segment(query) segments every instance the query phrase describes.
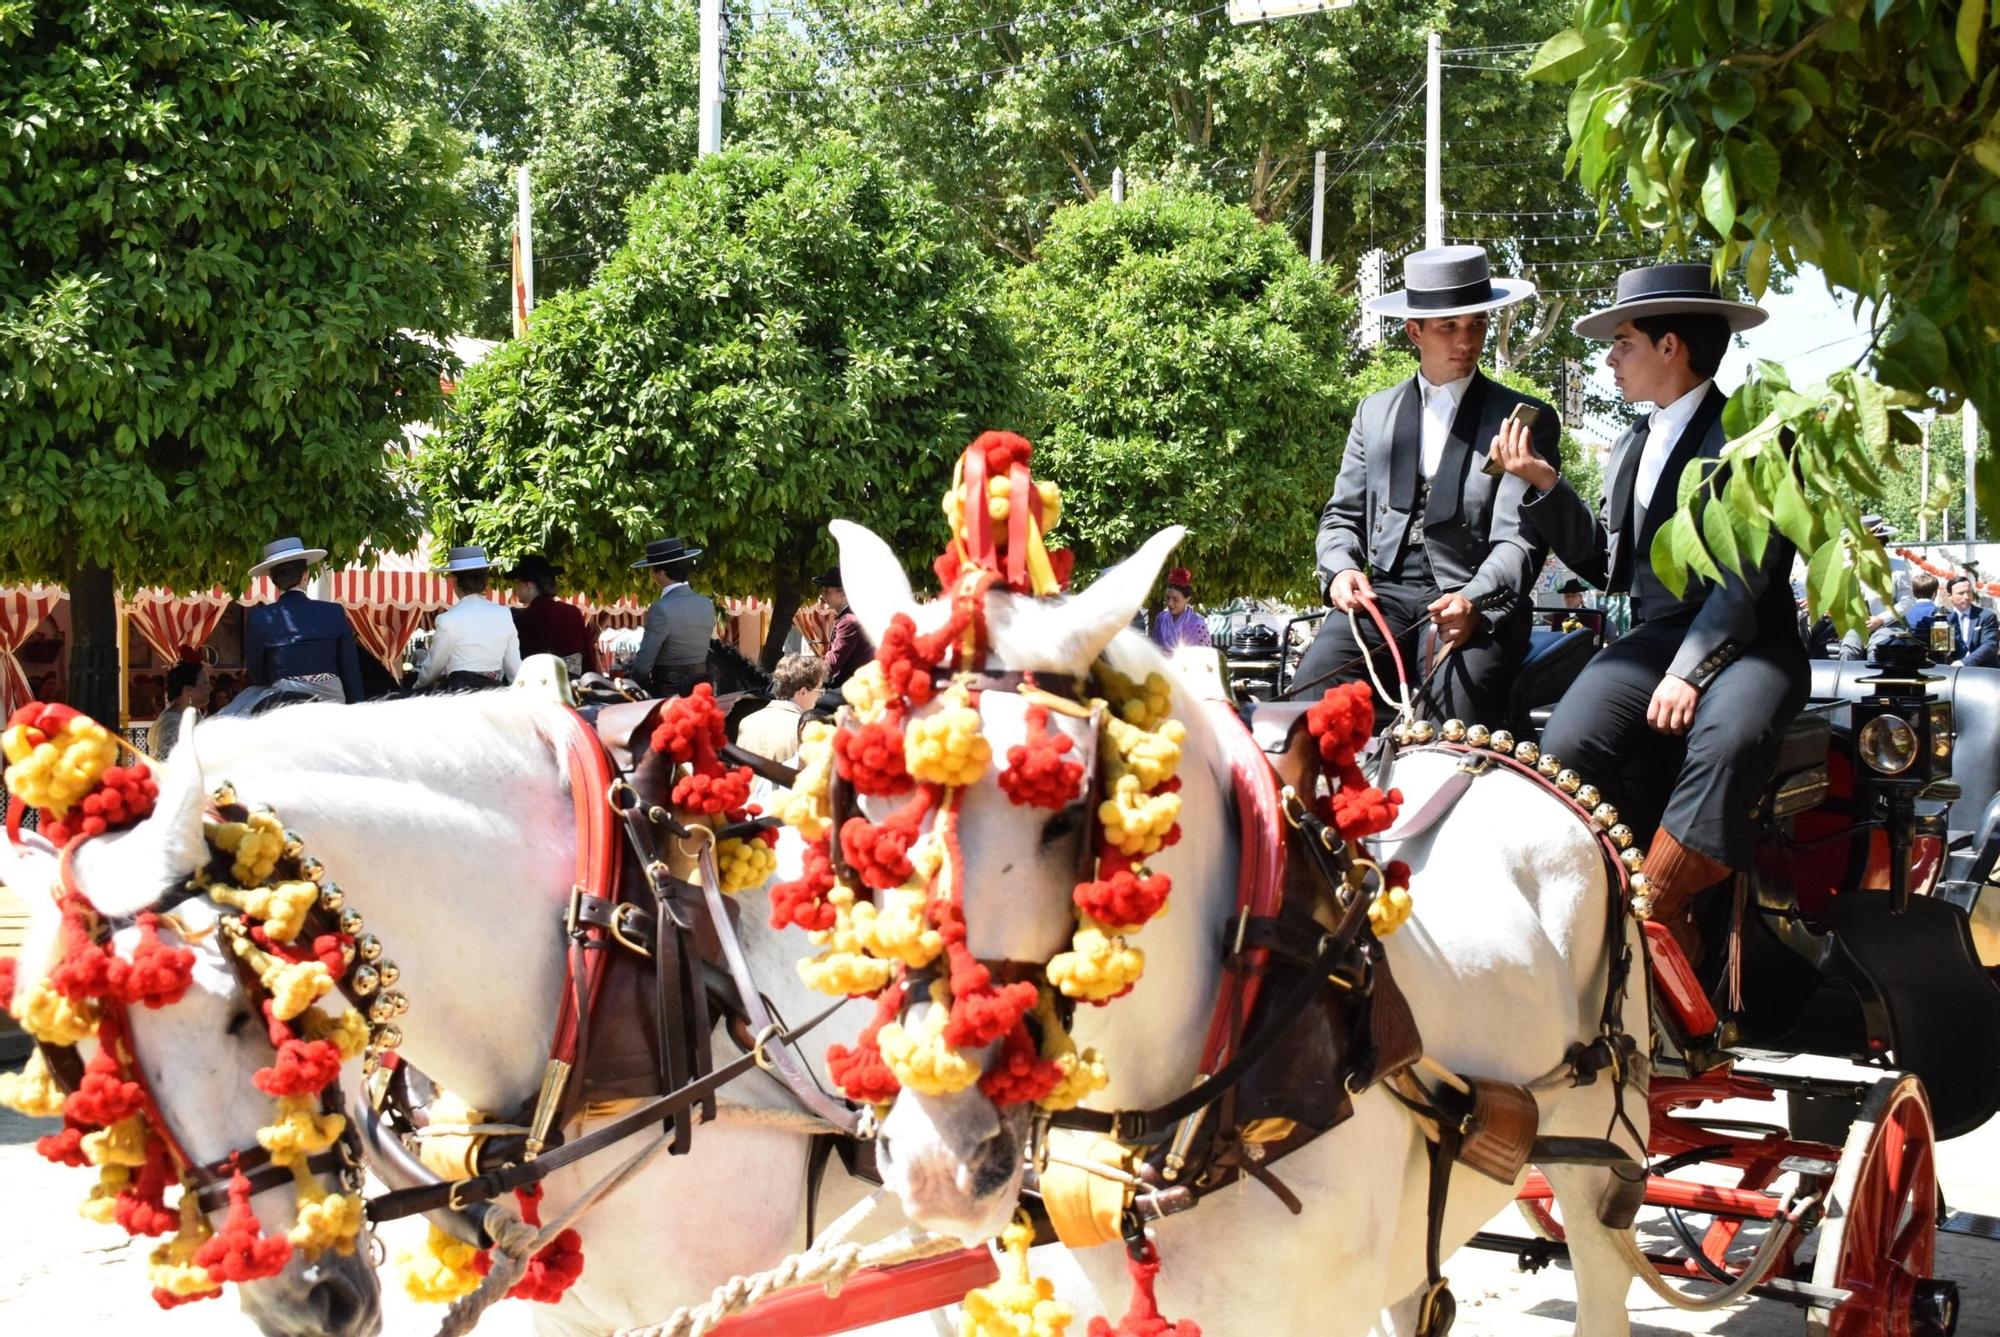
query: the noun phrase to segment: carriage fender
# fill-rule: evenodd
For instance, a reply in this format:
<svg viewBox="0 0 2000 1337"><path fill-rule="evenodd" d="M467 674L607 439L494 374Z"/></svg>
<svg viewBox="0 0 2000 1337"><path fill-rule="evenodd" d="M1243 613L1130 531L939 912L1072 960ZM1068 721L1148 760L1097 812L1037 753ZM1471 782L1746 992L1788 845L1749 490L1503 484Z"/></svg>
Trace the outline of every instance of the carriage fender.
<svg viewBox="0 0 2000 1337"><path fill-rule="evenodd" d="M2000 795L1995 795L1988 803L1977 826L1973 848L1973 860L1965 880L1968 896L1961 902L1967 908L1973 942L1981 966L1991 969L2000 966L2000 888L1991 883L1996 863L2000 861Z"/></svg>

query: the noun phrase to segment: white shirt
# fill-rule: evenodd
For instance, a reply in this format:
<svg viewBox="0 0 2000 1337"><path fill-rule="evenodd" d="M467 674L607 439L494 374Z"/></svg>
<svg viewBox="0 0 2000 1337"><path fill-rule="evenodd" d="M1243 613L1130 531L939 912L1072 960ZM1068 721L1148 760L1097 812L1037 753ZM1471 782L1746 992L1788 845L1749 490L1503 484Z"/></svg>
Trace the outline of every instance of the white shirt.
<svg viewBox="0 0 2000 1337"><path fill-rule="evenodd" d="M1435 385L1419 372L1417 378L1423 405L1421 462L1423 475L1428 479L1436 475L1453 420L1472 377L1468 375L1441 385Z"/></svg>
<svg viewBox="0 0 2000 1337"><path fill-rule="evenodd" d="M415 685L420 690L449 672L460 671L498 673L504 681L512 682L520 667L519 637L510 611L476 594L461 596L456 604L438 615L427 662Z"/></svg>
<svg viewBox="0 0 2000 1337"><path fill-rule="evenodd" d="M1635 482L1635 519L1642 524L1663 470L1676 444L1712 385L1712 381L1705 380L1671 404L1654 411L1649 420L1646 440L1642 449Z"/></svg>

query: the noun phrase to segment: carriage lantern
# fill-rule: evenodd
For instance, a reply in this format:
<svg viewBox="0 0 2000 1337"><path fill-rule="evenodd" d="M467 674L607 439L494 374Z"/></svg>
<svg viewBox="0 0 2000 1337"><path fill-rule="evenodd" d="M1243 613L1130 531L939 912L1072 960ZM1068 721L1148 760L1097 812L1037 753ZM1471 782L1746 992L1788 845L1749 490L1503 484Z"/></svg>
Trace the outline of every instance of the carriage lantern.
<svg viewBox="0 0 2000 1337"><path fill-rule="evenodd" d="M1948 797L1934 788L1951 777L1955 730L1951 703L1930 698L1929 684L1939 679L1924 672L1931 655L1927 639L1897 636L1880 645L1871 663L1876 675L1859 680L1872 691L1852 704L1851 735L1858 783L1884 805L1890 842L1891 889L1898 909L1907 904L1910 844L1917 822L1916 806L1918 799Z"/></svg>

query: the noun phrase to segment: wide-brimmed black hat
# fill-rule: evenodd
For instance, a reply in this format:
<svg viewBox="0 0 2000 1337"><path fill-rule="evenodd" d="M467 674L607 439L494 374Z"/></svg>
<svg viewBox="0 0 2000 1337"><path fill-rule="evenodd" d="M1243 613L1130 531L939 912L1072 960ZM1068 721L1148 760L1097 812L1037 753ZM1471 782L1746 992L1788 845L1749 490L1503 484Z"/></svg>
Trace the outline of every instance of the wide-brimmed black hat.
<svg viewBox="0 0 2000 1337"><path fill-rule="evenodd" d="M822 588L834 588L845 589L841 571L837 565L826 569L814 577L815 585Z"/></svg>
<svg viewBox="0 0 2000 1337"><path fill-rule="evenodd" d="M562 568L555 566L544 556L538 553L523 556L504 575L510 580L537 582L553 582L561 573Z"/></svg>
<svg viewBox="0 0 2000 1337"><path fill-rule="evenodd" d="M1366 300L1364 310L1370 314L1395 318L1438 318L1495 310L1523 301L1535 294L1537 285L1525 280L1492 277L1486 250L1473 244L1430 248L1412 253L1404 258L1404 288Z"/></svg>
<svg viewBox="0 0 2000 1337"><path fill-rule="evenodd" d="M1556 585L1556 594L1581 594L1586 593L1589 587L1581 578L1572 577Z"/></svg>
<svg viewBox="0 0 2000 1337"><path fill-rule="evenodd" d="M1648 266L1626 271L1617 280L1615 302L1611 307L1579 318L1572 327L1579 337L1610 341L1620 323L1650 316L1677 314L1719 315L1726 320L1732 333L1752 329L1768 320L1768 313L1756 305L1724 298L1716 284L1708 264L1672 263Z"/></svg>
<svg viewBox="0 0 2000 1337"><path fill-rule="evenodd" d="M631 569L650 569L693 560L701 555L704 550L700 548L688 548L681 537L672 537L664 539L651 541L646 544L644 555L640 561L633 563Z"/></svg>

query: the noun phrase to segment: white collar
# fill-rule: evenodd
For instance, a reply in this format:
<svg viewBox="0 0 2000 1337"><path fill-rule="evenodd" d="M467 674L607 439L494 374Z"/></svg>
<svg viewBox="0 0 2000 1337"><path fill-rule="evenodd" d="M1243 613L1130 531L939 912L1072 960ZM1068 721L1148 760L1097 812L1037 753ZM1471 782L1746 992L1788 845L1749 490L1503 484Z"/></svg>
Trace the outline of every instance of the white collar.
<svg viewBox="0 0 2000 1337"><path fill-rule="evenodd" d="M1433 383L1419 370L1416 377L1420 390L1420 402L1427 405L1433 393L1443 393L1454 408L1462 401L1465 392L1475 372L1441 385Z"/></svg>
<svg viewBox="0 0 2000 1337"><path fill-rule="evenodd" d="M686 587L687 582L681 581L671 581L662 587L658 597L664 597L672 592L676 589Z"/></svg>
<svg viewBox="0 0 2000 1337"><path fill-rule="evenodd" d="M1672 442L1677 440L1694 415L1713 384L1712 380L1704 380L1670 404L1660 408L1651 416L1649 440Z"/></svg>

